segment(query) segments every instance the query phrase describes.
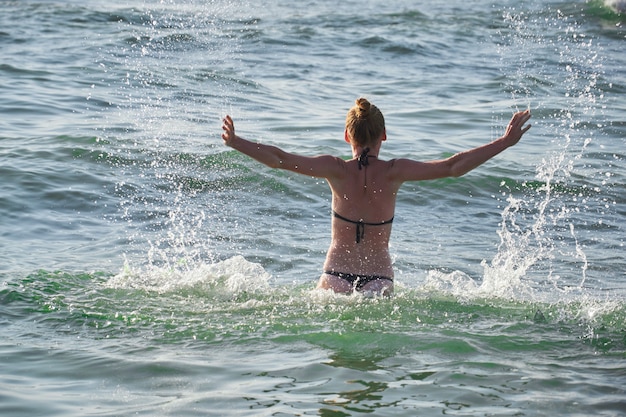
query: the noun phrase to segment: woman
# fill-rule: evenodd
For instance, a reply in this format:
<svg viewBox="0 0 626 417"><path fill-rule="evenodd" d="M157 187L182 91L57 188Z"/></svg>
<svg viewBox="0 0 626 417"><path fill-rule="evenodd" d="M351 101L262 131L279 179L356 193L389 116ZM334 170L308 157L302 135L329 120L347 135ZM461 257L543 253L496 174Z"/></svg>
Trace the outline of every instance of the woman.
<svg viewBox="0 0 626 417"><path fill-rule="evenodd" d="M357 291L386 295L390 295L393 290L393 269L388 247L398 190L404 182L460 176L477 167L509 147L515 145L531 126L524 126L531 116L529 111L515 113L502 137L488 144L463 152L458 153L447 159L423 162L407 159L382 160L378 157L382 142L387 140L384 119L379 109L364 98L359 98L346 116L345 141L351 145L353 158L348 160L328 155L309 157L286 152L274 146L250 142L236 135L233 121L230 116L225 116L222 137L225 144L270 167L284 169L310 176L325 178L332 191L332 238L318 287L348 294Z"/></svg>

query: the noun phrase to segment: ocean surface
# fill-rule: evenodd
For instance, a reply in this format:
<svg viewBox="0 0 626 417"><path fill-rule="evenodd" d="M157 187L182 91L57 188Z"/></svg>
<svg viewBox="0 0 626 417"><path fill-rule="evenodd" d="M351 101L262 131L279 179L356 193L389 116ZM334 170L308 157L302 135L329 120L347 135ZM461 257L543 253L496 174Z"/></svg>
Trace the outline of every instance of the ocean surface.
<svg viewBox="0 0 626 417"><path fill-rule="evenodd" d="M626 21L618 2L530 0L365 1L85 0L0 0L0 416L25 416L626 416ZM307 155L329 154L351 157L343 138L345 114L358 96L366 96L385 113L388 136L380 158L438 159L500 137L514 110L532 109L532 128L516 146L461 178L405 184L399 195L391 245L397 288L393 298L333 295L315 289L330 237L330 191L324 181L267 168L221 144L221 117L232 114L239 135Z"/></svg>

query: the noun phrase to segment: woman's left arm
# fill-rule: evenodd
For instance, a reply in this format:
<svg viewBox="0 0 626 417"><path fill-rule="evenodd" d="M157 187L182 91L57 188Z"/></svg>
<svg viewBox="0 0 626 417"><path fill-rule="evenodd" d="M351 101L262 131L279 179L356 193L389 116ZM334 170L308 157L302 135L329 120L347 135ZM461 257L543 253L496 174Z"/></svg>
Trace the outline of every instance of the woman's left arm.
<svg viewBox="0 0 626 417"><path fill-rule="evenodd" d="M224 119L222 128L224 131L222 135L222 139L226 145L238 151L247 155L271 168L283 169L314 177L332 178L340 175L341 168L344 161L339 158L328 155L313 157L302 156L287 152L275 146L262 144L249 141L235 134L235 130L234 123L231 117L227 115Z"/></svg>

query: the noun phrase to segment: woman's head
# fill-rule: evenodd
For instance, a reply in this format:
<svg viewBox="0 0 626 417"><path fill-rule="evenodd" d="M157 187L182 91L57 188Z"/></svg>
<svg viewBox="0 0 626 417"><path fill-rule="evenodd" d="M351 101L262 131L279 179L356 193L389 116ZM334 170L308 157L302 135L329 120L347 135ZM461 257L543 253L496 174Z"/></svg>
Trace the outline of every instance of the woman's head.
<svg viewBox="0 0 626 417"><path fill-rule="evenodd" d="M346 131L348 135L348 139L352 142L363 147L373 146L381 137L385 131L385 125L384 118L380 110L374 105L364 98L358 98L355 104L348 112L346 119Z"/></svg>

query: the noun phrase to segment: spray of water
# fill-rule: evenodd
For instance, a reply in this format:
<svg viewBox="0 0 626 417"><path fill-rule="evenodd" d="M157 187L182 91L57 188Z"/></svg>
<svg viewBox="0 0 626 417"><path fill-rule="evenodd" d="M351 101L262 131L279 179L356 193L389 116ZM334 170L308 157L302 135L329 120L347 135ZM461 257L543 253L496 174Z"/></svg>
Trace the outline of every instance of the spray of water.
<svg viewBox="0 0 626 417"><path fill-rule="evenodd" d="M220 243L219 236L226 236L226 223L222 217L228 202L215 172L227 169L218 155L211 155L211 149L221 144L212 137L220 116L228 111L232 97L236 97L240 80L237 70L238 51L241 32L246 25L242 10L248 9L245 4L223 0L200 2L193 0L169 0L144 3L136 8L116 10L119 38L111 39L110 47L99 60L105 82L118 85L116 97L110 97L111 107L108 118L115 120L113 126L102 131L107 144L111 144L108 161L113 165L119 179L115 191L120 198L119 214L115 220L126 224L127 263L147 263L148 268L161 268L165 271L195 271L207 258L211 259L214 245Z"/></svg>
<svg viewBox="0 0 626 417"><path fill-rule="evenodd" d="M537 166L535 178L522 183L523 195L511 190L502 182L508 194L502 214L501 228L498 233L501 240L498 252L490 263L484 262L484 277L480 291L498 296L526 296L537 297L537 290L556 288L558 293L568 290L582 290L587 279L588 261L585 248L578 237L579 224L588 222L580 220L591 211L590 206L597 190L583 179L585 175L596 175L584 165L585 152L596 137L601 121L593 121L602 117L603 93L598 81L602 74L601 49L594 38L587 35L573 12L568 13L547 8L528 12L508 10L503 15L504 26L499 34L499 52L502 57L501 67L505 76L504 88L511 95L516 107L532 107L534 118L532 136L545 138L547 153ZM551 90L560 90L560 96L544 94L546 84ZM568 268L565 279L559 271L563 268ZM559 64L550 63L556 58Z"/></svg>

